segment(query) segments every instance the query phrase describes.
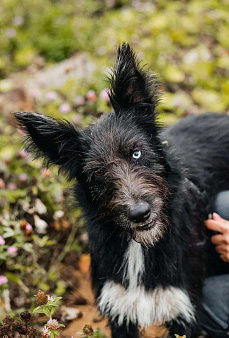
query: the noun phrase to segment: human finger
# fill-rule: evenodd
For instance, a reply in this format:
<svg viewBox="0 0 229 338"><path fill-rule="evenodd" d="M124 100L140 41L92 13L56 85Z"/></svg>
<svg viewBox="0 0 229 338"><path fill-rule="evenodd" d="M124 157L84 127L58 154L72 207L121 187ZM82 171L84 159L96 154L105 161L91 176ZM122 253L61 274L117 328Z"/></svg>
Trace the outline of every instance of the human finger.
<svg viewBox="0 0 229 338"><path fill-rule="evenodd" d="M228 249L225 245L221 244L220 245L216 245L215 248L216 251L221 254L227 253Z"/></svg>
<svg viewBox="0 0 229 338"><path fill-rule="evenodd" d="M215 231L222 233L223 233L225 228L224 227L222 223L222 222L217 221L210 219L206 220L205 223L206 227L210 230Z"/></svg>
<svg viewBox="0 0 229 338"><path fill-rule="evenodd" d="M228 263L229 261L229 255L222 254L221 256L220 254L220 257L223 261Z"/></svg>
<svg viewBox="0 0 229 338"><path fill-rule="evenodd" d="M229 227L229 221L221 217L218 213L214 212L212 215L213 219L214 220L222 222L228 224Z"/></svg>
<svg viewBox="0 0 229 338"><path fill-rule="evenodd" d="M221 234L216 234L218 235L213 235L211 238L211 242L215 245L219 245L225 243L225 239L223 235Z"/></svg>

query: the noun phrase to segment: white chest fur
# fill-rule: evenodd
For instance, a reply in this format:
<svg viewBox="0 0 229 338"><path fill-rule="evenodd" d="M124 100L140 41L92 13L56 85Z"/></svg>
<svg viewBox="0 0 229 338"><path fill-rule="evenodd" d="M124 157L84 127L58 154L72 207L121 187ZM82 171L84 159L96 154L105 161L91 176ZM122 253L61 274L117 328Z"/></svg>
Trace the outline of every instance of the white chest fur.
<svg viewBox="0 0 229 338"><path fill-rule="evenodd" d="M129 278L129 286L126 290L121 284L117 284L112 281L105 282L99 300L99 307L103 314L109 314L112 319L117 318L120 326L125 320L128 322L136 323L143 328L149 326L153 323L159 325L176 318L179 316L189 322L194 319L194 309L186 292L178 288L170 286L165 288L160 286L152 291L146 291L143 285L138 283L144 270L144 260L141 245L133 241L130 245L126 254L126 271L125 278Z"/></svg>

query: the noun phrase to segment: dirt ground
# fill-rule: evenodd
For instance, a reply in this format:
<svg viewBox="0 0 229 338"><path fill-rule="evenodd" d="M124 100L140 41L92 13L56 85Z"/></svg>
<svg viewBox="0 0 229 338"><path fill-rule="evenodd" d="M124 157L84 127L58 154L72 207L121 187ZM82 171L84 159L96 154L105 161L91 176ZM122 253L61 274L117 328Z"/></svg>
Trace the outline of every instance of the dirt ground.
<svg viewBox="0 0 229 338"><path fill-rule="evenodd" d="M107 325L107 319L102 319L99 314L96 307L94 298L93 293L91 287L90 277L89 273L82 273L82 271L79 275L79 289L77 289L77 293L84 297L87 301L87 305L78 305L77 308L82 312L82 317L75 320L71 322L67 328L62 331L61 337L66 338L74 338L83 336L78 332L82 331L85 325L91 325L94 329L99 328L109 338L111 337L110 331ZM147 330L148 331L143 333L143 338L155 338L166 337L166 330L163 328L152 327Z"/></svg>

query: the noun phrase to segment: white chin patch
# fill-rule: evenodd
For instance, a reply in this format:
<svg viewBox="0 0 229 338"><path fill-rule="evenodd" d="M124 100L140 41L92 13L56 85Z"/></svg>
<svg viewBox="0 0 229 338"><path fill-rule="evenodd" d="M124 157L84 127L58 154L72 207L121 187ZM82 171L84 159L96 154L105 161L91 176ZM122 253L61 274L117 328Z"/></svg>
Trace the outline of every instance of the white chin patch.
<svg viewBox="0 0 229 338"><path fill-rule="evenodd" d="M140 243L145 246L154 246L156 242L158 242L163 236L165 232L166 228L166 227L162 222L158 221L157 221L153 227L149 230L137 231L135 231L133 235L133 239L137 242Z"/></svg>
<svg viewBox="0 0 229 338"><path fill-rule="evenodd" d="M130 288L126 289L122 286L111 281L105 283L100 296L98 305L103 314L108 314L111 319L117 319L119 325L122 325L125 320L128 326L128 323L138 324L141 328L145 328L153 324L158 325L163 325L165 322L170 321L179 317L189 322L194 321L194 309L188 295L181 289L170 286L165 288L159 287L152 291L146 291L142 285L135 288Z"/></svg>

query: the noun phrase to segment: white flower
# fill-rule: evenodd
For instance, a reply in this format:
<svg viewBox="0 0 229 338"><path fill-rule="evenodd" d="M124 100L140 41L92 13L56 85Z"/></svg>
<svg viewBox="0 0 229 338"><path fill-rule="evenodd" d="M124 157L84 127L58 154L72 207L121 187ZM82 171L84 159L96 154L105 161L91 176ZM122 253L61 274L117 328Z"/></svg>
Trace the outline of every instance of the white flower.
<svg viewBox="0 0 229 338"><path fill-rule="evenodd" d="M42 333L48 333L48 329L46 325L45 325L43 329L42 328Z"/></svg>
<svg viewBox="0 0 229 338"><path fill-rule="evenodd" d="M50 301L54 302L55 301L55 297L53 296L48 295L48 301Z"/></svg>

